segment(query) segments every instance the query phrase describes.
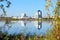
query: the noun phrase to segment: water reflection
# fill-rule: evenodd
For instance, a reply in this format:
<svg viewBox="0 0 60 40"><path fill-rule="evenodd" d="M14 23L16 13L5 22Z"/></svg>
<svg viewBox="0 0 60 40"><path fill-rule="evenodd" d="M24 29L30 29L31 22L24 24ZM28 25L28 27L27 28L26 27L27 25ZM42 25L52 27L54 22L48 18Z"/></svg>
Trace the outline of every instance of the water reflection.
<svg viewBox="0 0 60 40"><path fill-rule="evenodd" d="M13 24L8 24L12 26L11 27L5 26L3 26L5 22L2 22L1 20L0 25L0 29L2 26L2 30L1 28L0 31L4 32L8 32L8 34L13 34L11 35L16 34L24 33L24 35L27 35L29 32L31 36L32 35L35 33L38 35L42 34L43 35L46 33L47 29L50 29L54 26L50 24L52 23L50 22L42 22L42 28L39 30L37 29L35 25L37 24L34 24L33 20L32 22L30 22L28 21L26 25L27 26L22 26L20 22L19 24L20 21ZM35 23L37 23L36 21Z"/></svg>

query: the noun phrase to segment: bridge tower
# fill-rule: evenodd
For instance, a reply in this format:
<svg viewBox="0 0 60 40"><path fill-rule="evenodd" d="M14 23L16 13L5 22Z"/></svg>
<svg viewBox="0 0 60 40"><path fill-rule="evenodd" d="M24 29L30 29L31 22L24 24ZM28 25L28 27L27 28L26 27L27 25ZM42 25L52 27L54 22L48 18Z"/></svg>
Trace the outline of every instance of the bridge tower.
<svg viewBox="0 0 60 40"><path fill-rule="evenodd" d="M38 29L41 29L42 27L42 19L40 22L39 19L42 18L42 14L41 10L38 10Z"/></svg>

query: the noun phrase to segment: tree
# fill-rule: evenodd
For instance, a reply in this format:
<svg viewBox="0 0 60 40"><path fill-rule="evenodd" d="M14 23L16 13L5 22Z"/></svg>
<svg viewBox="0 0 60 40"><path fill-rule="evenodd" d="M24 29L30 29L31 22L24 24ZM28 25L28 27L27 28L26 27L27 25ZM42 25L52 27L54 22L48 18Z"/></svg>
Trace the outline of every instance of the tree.
<svg viewBox="0 0 60 40"><path fill-rule="evenodd" d="M7 0L0 0L0 2L6 1L7 3L6 7L5 5L1 3L0 8L0 10L1 8L4 14L2 14L2 16L6 16L6 12L5 7L8 8L10 7L11 2Z"/></svg>

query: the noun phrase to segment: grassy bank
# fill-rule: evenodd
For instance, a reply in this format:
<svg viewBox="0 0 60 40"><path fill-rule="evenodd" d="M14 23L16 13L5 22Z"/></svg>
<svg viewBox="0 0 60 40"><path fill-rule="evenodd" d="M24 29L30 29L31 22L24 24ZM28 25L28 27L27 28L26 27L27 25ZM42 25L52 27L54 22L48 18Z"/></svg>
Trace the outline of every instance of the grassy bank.
<svg viewBox="0 0 60 40"><path fill-rule="evenodd" d="M37 36L36 34L32 35L27 34L25 37L23 34L14 35L16 34L12 35L7 35L9 34L5 33L0 32L0 40L57 40L51 32L49 35L49 33L43 36Z"/></svg>

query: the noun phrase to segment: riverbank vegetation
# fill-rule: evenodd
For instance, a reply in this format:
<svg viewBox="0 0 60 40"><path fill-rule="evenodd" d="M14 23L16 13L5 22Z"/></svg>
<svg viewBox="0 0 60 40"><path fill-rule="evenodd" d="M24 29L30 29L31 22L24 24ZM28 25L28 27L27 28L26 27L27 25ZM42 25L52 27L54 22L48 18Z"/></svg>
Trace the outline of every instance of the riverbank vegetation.
<svg viewBox="0 0 60 40"><path fill-rule="evenodd" d="M6 33L4 33L0 32L0 40L58 40L54 37L56 36L52 33L55 31L51 30L49 32L48 30L44 36L40 35L40 36L35 35L37 34L31 35L27 34L25 37L22 33L17 35L16 34L10 35L9 35Z"/></svg>

